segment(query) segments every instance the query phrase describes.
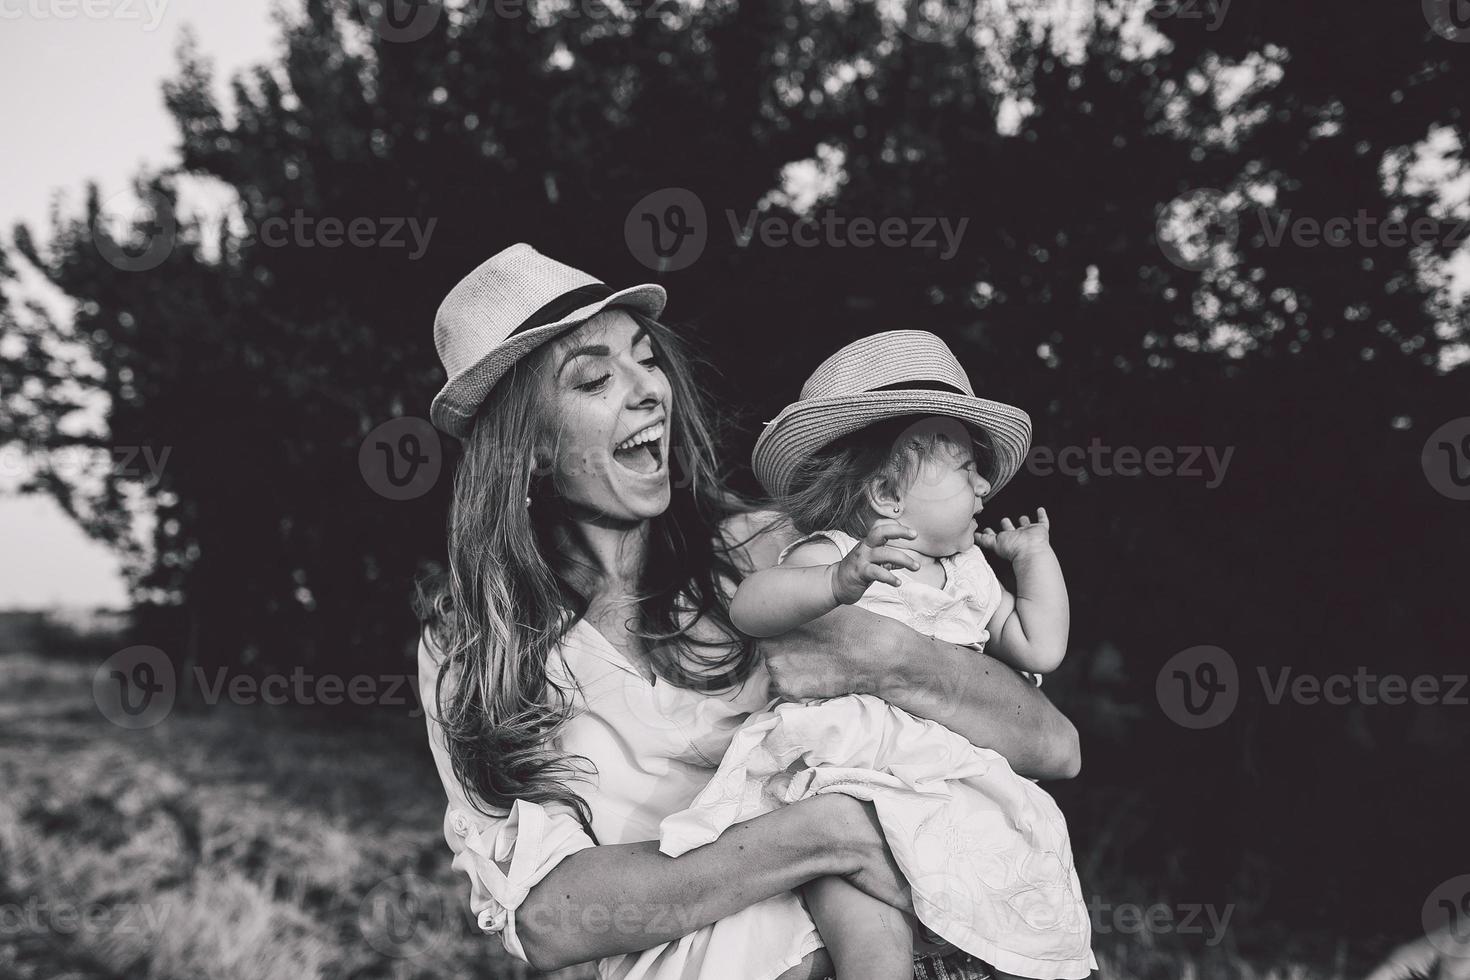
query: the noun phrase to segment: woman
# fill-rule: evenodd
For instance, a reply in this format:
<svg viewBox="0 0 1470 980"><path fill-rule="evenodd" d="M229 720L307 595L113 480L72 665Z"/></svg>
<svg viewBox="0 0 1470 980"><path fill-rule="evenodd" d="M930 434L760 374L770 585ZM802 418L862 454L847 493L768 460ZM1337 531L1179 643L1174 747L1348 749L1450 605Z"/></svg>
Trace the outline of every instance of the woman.
<svg viewBox="0 0 1470 980"><path fill-rule="evenodd" d="M435 425L465 443L451 502L448 575L426 585L420 598L426 627L419 655L420 682L434 758L449 798L444 830L482 930L500 934L507 951L542 971L599 959L599 975L620 980L766 980L827 975L822 945L796 894L805 883L834 874L907 912L905 883L892 864L867 804L839 794L813 799L735 826L715 842L675 859L657 852L660 819L686 806L707 780L741 721L775 694L803 697L870 692L1005 754L1018 772L1038 778L1071 777L1079 766L1075 731L1031 685L990 658L918 634L895 622L850 606L755 649L728 621L728 596L743 575L770 564L791 536L777 521L742 504L720 485L706 409L675 334L657 322L665 292L653 284L617 291L522 244L493 256L450 291L436 317L435 340L449 378L430 411ZM922 978L978 977L978 966L955 954L916 961Z"/></svg>

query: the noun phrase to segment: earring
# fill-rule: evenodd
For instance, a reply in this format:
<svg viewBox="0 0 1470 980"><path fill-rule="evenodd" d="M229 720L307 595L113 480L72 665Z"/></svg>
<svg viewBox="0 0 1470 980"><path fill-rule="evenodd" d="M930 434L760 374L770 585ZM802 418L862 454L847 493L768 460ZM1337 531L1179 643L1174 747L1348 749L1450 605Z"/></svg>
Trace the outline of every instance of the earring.
<svg viewBox="0 0 1470 980"><path fill-rule="evenodd" d="M530 508L532 501L532 497L528 494L525 498L525 506L528 510Z"/></svg>

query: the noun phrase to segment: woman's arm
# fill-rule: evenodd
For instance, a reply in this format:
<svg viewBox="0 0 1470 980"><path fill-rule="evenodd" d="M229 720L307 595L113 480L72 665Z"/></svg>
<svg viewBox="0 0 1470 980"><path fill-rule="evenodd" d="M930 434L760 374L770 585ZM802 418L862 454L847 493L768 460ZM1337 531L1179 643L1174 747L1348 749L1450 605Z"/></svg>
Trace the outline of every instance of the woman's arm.
<svg viewBox="0 0 1470 980"><path fill-rule="evenodd" d="M924 636L896 620L856 607L844 606L786 633L760 642L772 683L772 693L793 699L863 693L875 695L918 716L937 721L974 743L1000 752L1019 774L1041 779L1072 778L1080 771L1080 748L1076 730L1037 688L995 659L965 647Z"/></svg>
<svg viewBox="0 0 1470 980"><path fill-rule="evenodd" d="M516 914L519 937L532 967L547 972L597 958L643 950L678 938L754 904L826 875L843 875L866 892L896 907L908 909L908 889L886 848L871 807L853 798L835 794L812 798L730 827L715 841L674 859L659 853L657 841L591 847L567 856L529 892Z"/></svg>

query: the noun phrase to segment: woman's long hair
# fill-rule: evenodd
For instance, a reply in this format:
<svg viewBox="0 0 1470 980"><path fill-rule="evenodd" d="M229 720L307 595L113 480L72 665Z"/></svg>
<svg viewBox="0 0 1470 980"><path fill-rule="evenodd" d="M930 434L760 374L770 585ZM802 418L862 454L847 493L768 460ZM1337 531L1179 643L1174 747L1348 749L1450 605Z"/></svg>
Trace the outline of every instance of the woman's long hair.
<svg viewBox="0 0 1470 980"><path fill-rule="evenodd" d="M548 671L548 661L565 632L585 613L589 601L556 566L556 527L571 519L530 448L555 436L539 383L551 345L545 344L522 359L493 387L467 439L455 474L448 523L448 570L419 582L415 605L432 642L444 656L434 696L455 774L472 803L505 808L515 799L570 805L590 833L590 810L571 784L586 768L586 760L561 754L555 736L573 712L570 694ZM755 648L729 621L727 589L740 579L731 551L743 542L725 542L720 527L726 518L754 507L726 489L717 465L715 417L691 374L692 357L669 327L629 310L648 332L671 387L670 506L651 523L636 618L637 632L649 641L651 667L660 678L687 688L718 690L745 681L755 664ZM701 636L715 639L694 639L688 629L702 619Z"/></svg>

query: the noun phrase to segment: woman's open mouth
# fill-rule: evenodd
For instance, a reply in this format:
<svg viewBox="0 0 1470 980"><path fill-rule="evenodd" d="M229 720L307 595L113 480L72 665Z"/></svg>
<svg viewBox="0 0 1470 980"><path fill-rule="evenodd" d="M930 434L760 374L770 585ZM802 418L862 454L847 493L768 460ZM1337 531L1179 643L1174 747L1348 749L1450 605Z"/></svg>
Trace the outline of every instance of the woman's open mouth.
<svg viewBox="0 0 1470 980"><path fill-rule="evenodd" d="M662 419L640 430L616 445L613 452L614 459L622 466L642 475L655 475L663 469L664 459L662 440L667 426Z"/></svg>

